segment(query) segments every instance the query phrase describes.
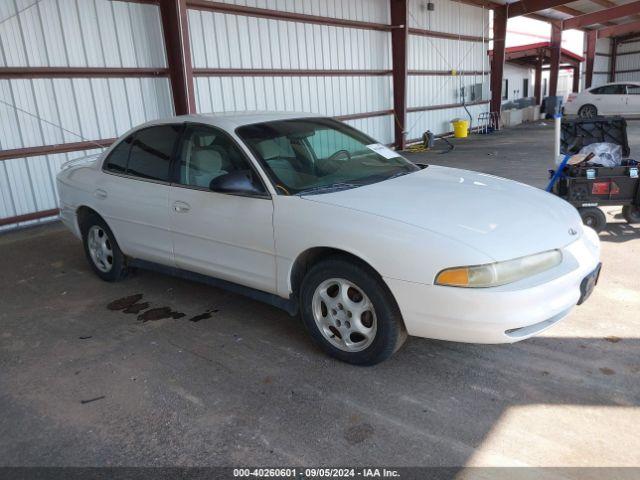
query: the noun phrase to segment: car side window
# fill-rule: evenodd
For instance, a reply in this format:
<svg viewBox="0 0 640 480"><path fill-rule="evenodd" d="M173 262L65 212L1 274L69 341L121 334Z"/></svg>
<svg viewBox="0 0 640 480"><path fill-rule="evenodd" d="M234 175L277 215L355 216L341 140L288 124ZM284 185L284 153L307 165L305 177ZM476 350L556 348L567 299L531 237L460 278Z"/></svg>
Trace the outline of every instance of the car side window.
<svg viewBox="0 0 640 480"><path fill-rule="evenodd" d="M179 138L181 130L181 125L162 125L143 129L135 134L132 142L126 174L140 177L146 179L169 182L170 178L170 165L176 142Z"/></svg>
<svg viewBox="0 0 640 480"><path fill-rule="evenodd" d="M600 95L622 95L626 93L625 85L619 84L612 85L608 85L596 88L590 92L593 94Z"/></svg>
<svg viewBox="0 0 640 480"><path fill-rule="evenodd" d="M627 85L627 94L632 95L640 95L640 86L638 85Z"/></svg>
<svg viewBox="0 0 640 480"><path fill-rule="evenodd" d="M127 166L131 147L132 135L121 142L112 150L104 163L104 168L109 171L117 173L126 173Z"/></svg>
<svg viewBox="0 0 640 480"><path fill-rule="evenodd" d="M255 175L247 159L240 149L226 133L208 126L191 125L185 131L180 154L178 181L182 185L204 188L208 189L212 180L220 176L233 172L243 171L250 172Z"/></svg>

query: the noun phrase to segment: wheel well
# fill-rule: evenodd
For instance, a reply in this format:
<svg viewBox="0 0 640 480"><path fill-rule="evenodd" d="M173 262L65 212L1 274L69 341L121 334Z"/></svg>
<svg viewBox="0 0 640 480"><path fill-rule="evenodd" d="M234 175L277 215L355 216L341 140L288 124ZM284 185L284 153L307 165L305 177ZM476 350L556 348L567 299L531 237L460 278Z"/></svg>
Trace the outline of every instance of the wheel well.
<svg viewBox="0 0 640 480"><path fill-rule="evenodd" d="M83 224L89 216L94 215L98 216L98 217L102 218L97 212L89 207L85 206L81 206L76 210L76 214L78 226L81 232Z"/></svg>
<svg viewBox="0 0 640 480"><path fill-rule="evenodd" d="M361 258L349 252L331 247L314 247L303 252L296 258L291 271L291 286L294 296L298 296L299 290L306 273L315 265L329 258L336 257L340 257L358 264L369 270L381 280L380 274L368 263Z"/></svg>

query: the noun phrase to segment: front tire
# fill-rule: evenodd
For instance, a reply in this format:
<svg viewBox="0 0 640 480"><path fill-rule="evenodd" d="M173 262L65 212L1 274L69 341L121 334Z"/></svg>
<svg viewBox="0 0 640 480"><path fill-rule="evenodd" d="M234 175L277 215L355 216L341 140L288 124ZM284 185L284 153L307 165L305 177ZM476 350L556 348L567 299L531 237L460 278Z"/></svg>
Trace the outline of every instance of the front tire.
<svg viewBox="0 0 640 480"><path fill-rule="evenodd" d="M81 229L85 254L89 263L93 270L102 280L112 282L118 281L126 277L128 272L126 264L126 258L120 249L111 230L103 219L96 214L89 214L82 222Z"/></svg>
<svg viewBox="0 0 640 480"><path fill-rule="evenodd" d="M636 224L640 223L640 207L635 206L631 205L623 206L622 213L624 219L630 224Z"/></svg>
<svg viewBox="0 0 640 480"><path fill-rule="evenodd" d="M605 214L599 208L595 207L589 207L587 208L579 208L578 210L584 224L592 228L598 233L603 230L607 223Z"/></svg>
<svg viewBox="0 0 640 480"><path fill-rule="evenodd" d="M374 365L387 359L402 346L407 336L399 309L393 297L377 274L366 266L346 258L336 257L317 263L305 276L300 291L300 303L302 319L314 342L329 355L345 362L358 365Z"/></svg>
<svg viewBox="0 0 640 480"><path fill-rule="evenodd" d="M597 116L598 112L596 106L595 106L591 104L586 104L581 107L578 111L578 115L579 117L588 119L589 118L593 118Z"/></svg>

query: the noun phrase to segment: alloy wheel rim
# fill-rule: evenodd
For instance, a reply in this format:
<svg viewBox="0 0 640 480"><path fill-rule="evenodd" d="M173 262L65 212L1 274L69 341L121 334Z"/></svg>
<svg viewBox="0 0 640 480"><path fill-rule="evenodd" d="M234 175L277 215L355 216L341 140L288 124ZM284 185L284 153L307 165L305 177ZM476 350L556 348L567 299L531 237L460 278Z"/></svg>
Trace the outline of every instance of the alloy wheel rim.
<svg viewBox="0 0 640 480"><path fill-rule="evenodd" d="M312 309L315 322L317 327L327 341L333 346L343 351L352 353L361 351L369 347L375 338L377 330L377 319L375 310L372 302L362 289L352 282L341 278L332 278L324 281L316 288L312 301Z"/></svg>
<svg viewBox="0 0 640 480"><path fill-rule="evenodd" d="M87 237L87 242L90 256L95 266L102 272L107 273L113 268L113 249L111 240L104 229L99 226L95 225L90 228Z"/></svg>
<svg viewBox="0 0 640 480"><path fill-rule="evenodd" d="M591 118L595 117L595 111L594 107L588 106L584 108L583 115L586 118Z"/></svg>

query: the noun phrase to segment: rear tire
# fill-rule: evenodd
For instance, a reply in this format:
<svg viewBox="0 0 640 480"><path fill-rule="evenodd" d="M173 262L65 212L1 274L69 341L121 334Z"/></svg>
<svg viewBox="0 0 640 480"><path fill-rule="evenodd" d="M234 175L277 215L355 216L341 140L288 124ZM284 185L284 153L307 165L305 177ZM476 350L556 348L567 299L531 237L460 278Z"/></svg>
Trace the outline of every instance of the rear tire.
<svg viewBox="0 0 640 480"><path fill-rule="evenodd" d="M640 207L635 206L631 205L623 206L622 213L624 219L630 224L636 224L640 223Z"/></svg>
<svg viewBox="0 0 640 480"><path fill-rule="evenodd" d="M107 224L99 215L92 213L85 218L80 226L82 234L84 248L86 257L95 274L104 281L113 282L121 280L126 277L128 270L126 264L126 258L120 249L113 233Z"/></svg>
<svg viewBox="0 0 640 480"><path fill-rule="evenodd" d="M303 280L300 291L300 307L302 319L313 341L329 355L345 362L357 365L374 365L387 359L402 346L407 336L399 309L392 295L377 273L364 265L345 257L336 256L321 262L312 267Z"/></svg>
<svg viewBox="0 0 640 480"><path fill-rule="evenodd" d="M590 207L586 208L579 208L578 210L582 219L583 223L598 232L602 231L606 224L607 223L605 214L599 208L595 207Z"/></svg>
<svg viewBox="0 0 640 480"><path fill-rule="evenodd" d="M595 106L591 104L586 104L581 107L578 111L578 116L582 118L593 118L597 116L598 112L596 106Z"/></svg>

